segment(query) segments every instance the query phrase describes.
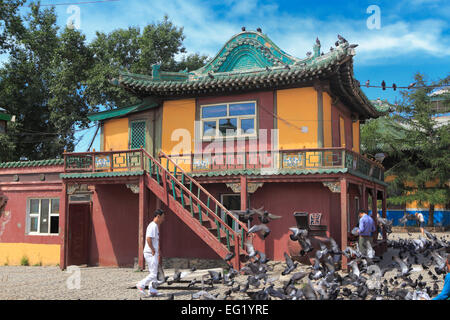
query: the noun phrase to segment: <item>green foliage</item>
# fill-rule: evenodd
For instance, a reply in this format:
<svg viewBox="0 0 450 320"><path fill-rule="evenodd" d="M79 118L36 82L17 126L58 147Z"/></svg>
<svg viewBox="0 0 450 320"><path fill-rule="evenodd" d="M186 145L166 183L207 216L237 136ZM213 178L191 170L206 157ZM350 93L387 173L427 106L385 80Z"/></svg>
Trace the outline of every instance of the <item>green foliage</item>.
<svg viewBox="0 0 450 320"><path fill-rule="evenodd" d="M20 265L23 266L29 266L29 261L28 257L24 255L21 259Z"/></svg>
<svg viewBox="0 0 450 320"><path fill-rule="evenodd" d="M15 37L19 37L23 31L23 26L21 23L21 18L18 12L18 8L26 2L25 0L0 0L0 54L4 53L5 51L10 49L12 44L11 43Z"/></svg>
<svg viewBox="0 0 450 320"><path fill-rule="evenodd" d="M419 206L429 203L432 207L437 204L447 204L450 200L450 189L448 183L450 176L450 123L439 123L434 119L435 113L432 107L430 95L432 88L426 88L424 78L418 73L415 77L416 89L402 92L403 100L397 107L389 121L399 128L395 134L377 135L379 143L384 146L388 156L395 159L395 163L386 171L385 176L393 175L396 179L390 183L388 189L389 196L388 203L393 204L404 204L410 202L417 201ZM368 137L375 138L376 132L371 123L361 136L362 144L366 143ZM371 144L367 143L368 148L375 148ZM439 84L449 83L448 79Z"/></svg>
<svg viewBox="0 0 450 320"><path fill-rule="evenodd" d="M75 136L76 128L84 129L89 126L88 113L98 111L101 105L109 109L139 102L137 98L119 87L113 85L109 82L118 76L120 69L135 73L151 74L151 65L160 62L162 70L177 71L187 68L191 70L201 67L208 58L199 54L187 55L182 43L184 39L183 29L173 25L166 15L162 21L147 25L142 31L137 27L115 30L108 34L97 31L96 38L90 43L86 43L86 37L79 31L67 28L61 29L56 25L57 18L54 8L43 9L37 4L32 5L29 13L24 17L18 16L17 9L24 1L0 1L0 5L8 10L0 12L0 18L5 18L4 26L0 25L0 48L8 51L9 59L0 70L0 100L3 108L16 117L16 124L8 123L8 133L0 136L0 161L35 160L54 158L59 158L64 150L73 151L77 142ZM181 60L177 61L174 57L182 55Z"/></svg>

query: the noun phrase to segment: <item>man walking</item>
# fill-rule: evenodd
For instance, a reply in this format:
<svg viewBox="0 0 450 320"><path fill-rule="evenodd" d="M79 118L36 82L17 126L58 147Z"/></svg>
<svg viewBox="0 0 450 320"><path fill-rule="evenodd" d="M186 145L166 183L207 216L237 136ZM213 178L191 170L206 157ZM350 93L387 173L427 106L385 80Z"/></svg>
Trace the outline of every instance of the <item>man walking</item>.
<svg viewBox="0 0 450 320"><path fill-rule="evenodd" d="M359 238L359 250L364 256L368 256L369 251L372 255L373 250L372 247L372 234L376 229L374 221L367 213L367 211L363 209L359 209L359 226L358 230Z"/></svg>
<svg viewBox="0 0 450 320"><path fill-rule="evenodd" d="M137 288L142 294L146 294L144 290L147 285L149 286L148 294L152 296L158 296L158 291L152 286L153 282L157 282L157 278L159 259L159 227L163 222L165 217L164 215L164 211L158 208L155 212L155 216L152 222L148 226L146 232L146 238L144 250L144 257L147 263L149 271L149 275L137 284Z"/></svg>
<svg viewBox="0 0 450 320"><path fill-rule="evenodd" d="M418 212L416 212L415 215L415 217L418 222L419 226L422 236L424 236L424 227L425 221L422 213Z"/></svg>

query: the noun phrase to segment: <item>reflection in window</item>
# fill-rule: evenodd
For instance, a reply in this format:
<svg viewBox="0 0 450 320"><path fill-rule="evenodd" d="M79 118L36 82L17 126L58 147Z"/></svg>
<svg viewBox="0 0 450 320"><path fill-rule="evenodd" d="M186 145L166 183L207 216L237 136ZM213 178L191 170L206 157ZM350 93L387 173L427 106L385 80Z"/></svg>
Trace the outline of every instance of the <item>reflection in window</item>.
<svg viewBox="0 0 450 320"><path fill-rule="evenodd" d="M230 118L226 119L220 119L219 122L219 130L223 136L235 135L237 130L237 118Z"/></svg>
<svg viewBox="0 0 450 320"><path fill-rule="evenodd" d="M255 120L253 119L241 119L241 129L243 134L251 134L255 133Z"/></svg>

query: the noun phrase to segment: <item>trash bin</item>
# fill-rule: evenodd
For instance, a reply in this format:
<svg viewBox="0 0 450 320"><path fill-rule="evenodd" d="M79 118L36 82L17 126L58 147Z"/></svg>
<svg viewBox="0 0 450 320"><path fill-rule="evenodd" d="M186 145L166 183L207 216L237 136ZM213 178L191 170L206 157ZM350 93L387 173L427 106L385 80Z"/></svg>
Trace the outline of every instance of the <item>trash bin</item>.
<svg viewBox="0 0 450 320"><path fill-rule="evenodd" d="M320 242L328 242L327 233L327 225L309 225L309 213L305 212L295 212L293 214L297 224L297 228L302 229L308 230L308 237L311 241L314 250L303 256L300 255L300 251L302 250L301 246L298 241L293 241L288 237L288 248L289 254L293 260L299 261L304 264L312 264L314 255L316 250L320 248Z"/></svg>

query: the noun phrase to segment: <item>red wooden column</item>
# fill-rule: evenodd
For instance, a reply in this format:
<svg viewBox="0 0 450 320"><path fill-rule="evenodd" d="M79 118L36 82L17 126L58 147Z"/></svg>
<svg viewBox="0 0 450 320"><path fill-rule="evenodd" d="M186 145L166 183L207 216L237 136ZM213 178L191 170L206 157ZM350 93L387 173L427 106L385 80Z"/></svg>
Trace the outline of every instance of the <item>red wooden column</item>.
<svg viewBox="0 0 450 320"><path fill-rule="evenodd" d="M139 182L139 227L138 259L139 268L144 271L145 267L145 262L143 254L145 243L145 231L146 227L145 222L145 218L148 213L148 193L147 188L145 184L144 176L141 176Z"/></svg>
<svg viewBox="0 0 450 320"><path fill-rule="evenodd" d="M363 182L362 189L362 209L367 210L368 210L368 204L367 197L368 199L367 193L367 189L365 184Z"/></svg>
<svg viewBox="0 0 450 320"><path fill-rule="evenodd" d="M241 206L240 210L246 210L247 208L248 201L247 200L247 177L242 175L240 178L240 188Z"/></svg>
<svg viewBox="0 0 450 320"><path fill-rule="evenodd" d="M375 224L376 229L373 235L373 243L375 244L378 237L378 232L377 213L378 213L377 208L377 190L375 185L374 184L372 191L372 218Z"/></svg>
<svg viewBox="0 0 450 320"><path fill-rule="evenodd" d="M64 271L67 267L67 256L68 250L67 246L68 242L68 202L67 189L67 185L63 180L62 187L62 191L60 197L60 202L59 225L59 236L61 241L60 250L60 269Z"/></svg>
<svg viewBox="0 0 450 320"><path fill-rule="evenodd" d="M344 250L347 248L347 236L348 238L347 229L347 223L348 225L347 216L348 207L347 198L347 181L344 177L340 181L340 193L341 215L341 249ZM343 254L342 257L342 270L347 270L347 259Z"/></svg>

